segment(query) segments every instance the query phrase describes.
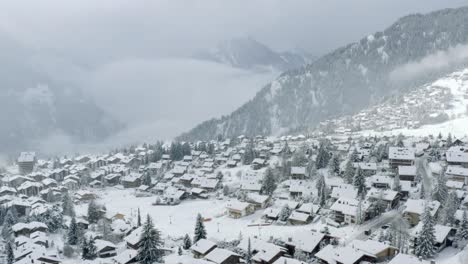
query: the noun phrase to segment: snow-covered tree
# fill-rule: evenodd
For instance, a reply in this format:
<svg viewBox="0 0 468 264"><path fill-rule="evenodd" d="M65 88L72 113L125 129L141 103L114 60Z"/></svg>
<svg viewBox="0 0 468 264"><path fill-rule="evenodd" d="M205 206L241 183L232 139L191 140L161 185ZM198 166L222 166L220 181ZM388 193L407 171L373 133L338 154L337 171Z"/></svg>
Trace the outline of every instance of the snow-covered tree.
<svg viewBox="0 0 468 264"><path fill-rule="evenodd" d="M139 263L144 264L151 264L162 261L163 254L161 250L162 242L159 230L157 230L154 226L151 218L148 214L146 220L143 226L143 230L141 234L140 242L140 246L138 250L137 257Z"/></svg>
<svg viewBox="0 0 468 264"><path fill-rule="evenodd" d="M251 264L253 263L252 258L252 256L251 241L249 237L248 240L247 250L245 254L244 261L245 264Z"/></svg>
<svg viewBox="0 0 468 264"><path fill-rule="evenodd" d="M6 256L7 264L13 264L15 260L13 248L11 242L7 242L6 245Z"/></svg>
<svg viewBox="0 0 468 264"><path fill-rule="evenodd" d="M436 183L433 190L432 195L433 199L438 201L442 204L445 204L445 202L448 196L448 188L446 184L446 178L444 173L442 172L438 175Z"/></svg>
<svg viewBox="0 0 468 264"><path fill-rule="evenodd" d="M291 165L293 166L297 166L302 167L306 166L308 162L309 161L303 148L299 148L301 149L296 150L292 157Z"/></svg>
<svg viewBox="0 0 468 264"><path fill-rule="evenodd" d="M399 192L401 191L401 187L400 178L399 174L397 173L394 178L393 186L393 190Z"/></svg>
<svg viewBox="0 0 468 264"><path fill-rule="evenodd" d="M243 157L243 163L246 165L250 165L255 158L255 153L253 149L253 143L250 143L246 145L245 150Z"/></svg>
<svg viewBox="0 0 468 264"><path fill-rule="evenodd" d="M151 176L149 172L145 172L143 176L142 183L143 185L150 186L152 185L152 181Z"/></svg>
<svg viewBox="0 0 468 264"><path fill-rule="evenodd" d="M351 162L359 162L359 152L358 154L357 149L355 146L351 154L350 159Z"/></svg>
<svg viewBox="0 0 468 264"><path fill-rule="evenodd" d="M458 238L461 240L468 240L468 215L466 210L463 210L461 223L459 223L458 234Z"/></svg>
<svg viewBox="0 0 468 264"><path fill-rule="evenodd" d="M434 243L435 245L435 237L434 233L435 231L434 226L434 222L432 218L430 206L426 205L424 213L422 217L422 228L417 237L414 250L415 255L424 259L430 258L434 256L435 252Z"/></svg>
<svg viewBox="0 0 468 264"><path fill-rule="evenodd" d="M353 180L353 184L354 186L357 190L358 195L363 198L365 197L366 191L365 178L364 173L363 173L361 168L359 166L356 170Z"/></svg>
<svg viewBox="0 0 468 264"><path fill-rule="evenodd" d="M421 199L425 199L426 197L425 187L424 182L421 182L421 186L419 194L420 198Z"/></svg>
<svg viewBox="0 0 468 264"><path fill-rule="evenodd" d="M17 214L13 206L8 211L4 219L2 226L2 235L5 240L9 240L11 238L12 232L12 226L18 222Z"/></svg>
<svg viewBox="0 0 468 264"><path fill-rule="evenodd" d="M88 203L88 208L87 212L88 218L89 223L97 223L100 218L100 210L98 206L95 201L96 200L91 200L89 204Z"/></svg>
<svg viewBox="0 0 468 264"><path fill-rule="evenodd" d="M329 153L325 142L321 142L319 148L318 153L316 159L316 168L319 169L326 168L328 164L330 159L330 155Z"/></svg>
<svg viewBox="0 0 468 264"><path fill-rule="evenodd" d="M449 148L453 145L453 141L451 133L449 133L446 140L446 147Z"/></svg>
<svg viewBox="0 0 468 264"><path fill-rule="evenodd" d="M281 210L278 217L280 221L286 222L288 219L291 213L291 210L287 204L281 209Z"/></svg>
<svg viewBox="0 0 468 264"><path fill-rule="evenodd" d="M330 162L329 171L331 175L338 175L340 171L340 160L338 155L337 154L333 154Z"/></svg>
<svg viewBox="0 0 468 264"><path fill-rule="evenodd" d="M268 167L265 172L265 175L262 184L262 191L263 193L268 195L272 195L276 188L276 182L274 174L271 168L269 167Z"/></svg>
<svg viewBox="0 0 468 264"><path fill-rule="evenodd" d="M190 249L191 245L192 247L192 242L188 234L187 233L184 237L183 244L183 249L186 250Z"/></svg>
<svg viewBox="0 0 468 264"><path fill-rule="evenodd" d="M345 180L348 184L351 184L353 181L354 176L355 172L355 170L352 162L351 159L346 162L346 164L344 174L343 176Z"/></svg>
<svg viewBox="0 0 468 264"><path fill-rule="evenodd" d="M75 215L74 204L68 192L65 192L62 197L62 209L63 215L68 215L66 216L74 217Z"/></svg>
<svg viewBox="0 0 468 264"><path fill-rule="evenodd" d="M67 237L67 241L69 245L77 245L80 239L80 232L79 227L77 224L75 217L72 217L68 231Z"/></svg>
<svg viewBox="0 0 468 264"><path fill-rule="evenodd" d="M455 214L457 210L459 205L459 201L457 196L455 192L453 191L451 192L450 192L444 206L442 207L442 211L439 217L439 222L444 225L448 225L452 226L454 224L455 220Z"/></svg>
<svg viewBox="0 0 468 264"><path fill-rule="evenodd" d="M193 243L195 243L199 241L201 239L206 239L207 235L207 234L201 214L198 214L196 220Z"/></svg>

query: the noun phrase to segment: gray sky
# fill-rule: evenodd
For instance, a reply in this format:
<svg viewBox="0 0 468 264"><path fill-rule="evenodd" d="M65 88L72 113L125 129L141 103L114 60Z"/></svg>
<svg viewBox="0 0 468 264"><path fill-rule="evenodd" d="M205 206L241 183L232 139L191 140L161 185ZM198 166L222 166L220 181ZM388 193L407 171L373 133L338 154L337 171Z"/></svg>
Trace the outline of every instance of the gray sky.
<svg viewBox="0 0 468 264"><path fill-rule="evenodd" d="M121 120L130 124L131 130L122 132L119 136L120 143L126 139L145 139L151 137L169 138L189 129L199 122L228 113L249 99L278 73L262 73L245 71L214 63L198 61L188 58L196 52L213 48L221 41L240 36L250 36L277 50L303 49L315 55L320 55L372 33L385 29L402 16L417 12L423 13L443 8L460 6L468 3L461 0L311 0L191 0L40 0L0 1L0 33L8 35L22 44L34 54L34 63L40 63L57 78L78 82L105 109Z"/></svg>

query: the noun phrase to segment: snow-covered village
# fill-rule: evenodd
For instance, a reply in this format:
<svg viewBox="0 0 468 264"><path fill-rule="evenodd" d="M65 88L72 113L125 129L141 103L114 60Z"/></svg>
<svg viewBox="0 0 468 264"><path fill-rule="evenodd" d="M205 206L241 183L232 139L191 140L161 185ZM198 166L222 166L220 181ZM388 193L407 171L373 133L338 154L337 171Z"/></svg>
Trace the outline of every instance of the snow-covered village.
<svg viewBox="0 0 468 264"><path fill-rule="evenodd" d="M0 188L2 236L7 241L5 258L11 263L107 263L124 264L150 260L172 263L215 263L220 264L243 263L274 264L293 263L391 263L463 263L456 260L468 242L468 138L454 138L450 134L419 138L399 136L393 137L338 135L332 137L286 136L277 138L258 136L251 138L241 136L232 139L193 142L149 143L111 151L101 155L66 156L45 160L29 152L22 152L16 162L2 171Z"/></svg>
<svg viewBox="0 0 468 264"><path fill-rule="evenodd" d="M0 1L0 264L396 264L468 264L468 4L466 0L326 0L233 0L66 0Z"/></svg>

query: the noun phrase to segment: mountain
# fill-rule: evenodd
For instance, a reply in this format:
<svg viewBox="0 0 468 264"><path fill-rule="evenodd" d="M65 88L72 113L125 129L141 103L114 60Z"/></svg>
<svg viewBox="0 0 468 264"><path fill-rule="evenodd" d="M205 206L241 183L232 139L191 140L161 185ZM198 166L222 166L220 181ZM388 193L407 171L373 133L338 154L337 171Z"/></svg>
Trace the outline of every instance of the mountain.
<svg viewBox="0 0 468 264"><path fill-rule="evenodd" d="M300 51L296 51L278 52L274 51L267 46L250 37L245 37L243 38L236 38L220 43L215 50L208 52L203 52L195 56L197 59L207 60L229 65L233 67L245 69L267 68L280 71L284 71L301 67L313 61L314 57L306 52Z"/></svg>
<svg viewBox="0 0 468 264"><path fill-rule="evenodd" d="M277 134L306 129L317 126L321 121L346 114L352 114L378 102L385 96L404 92L436 79L465 65L467 56L461 56L467 47L462 44L468 43L468 7L453 9L446 9L423 15L419 14L410 15L402 18L385 30L365 37L359 41L340 48L299 69L286 72L260 90L254 98L229 115L206 121L179 137L180 140L212 139L219 135L229 137L240 135Z"/></svg>
<svg viewBox="0 0 468 264"><path fill-rule="evenodd" d="M34 59L37 53L31 47L26 47L15 41L6 34L0 33L0 64L0 103L2 111L0 111L0 144L2 153L9 153L27 149L37 150L38 143L51 135L57 134L69 136L73 140L77 142L90 142L102 139L121 128L121 124L113 119L81 91L80 87L50 75L43 67L42 63Z"/></svg>

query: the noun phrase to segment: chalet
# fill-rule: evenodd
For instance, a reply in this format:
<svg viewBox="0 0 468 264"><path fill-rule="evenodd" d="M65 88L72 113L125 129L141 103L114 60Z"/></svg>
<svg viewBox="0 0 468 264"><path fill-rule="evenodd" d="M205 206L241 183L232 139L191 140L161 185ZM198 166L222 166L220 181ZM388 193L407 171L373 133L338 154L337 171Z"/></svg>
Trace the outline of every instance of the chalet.
<svg viewBox="0 0 468 264"><path fill-rule="evenodd" d="M289 192L290 192L291 197L295 198L296 197L304 197L311 196L316 190L315 186L312 182L303 180L290 180Z"/></svg>
<svg viewBox="0 0 468 264"><path fill-rule="evenodd" d="M227 204L226 207L228 215L233 218L239 218L252 214L255 210L255 209L253 205L249 203L237 201L234 201Z"/></svg>
<svg viewBox="0 0 468 264"><path fill-rule="evenodd" d="M377 165L376 163L368 162L358 162L353 164L354 168L360 168L362 171L364 175L369 176L374 175L377 171Z"/></svg>
<svg viewBox="0 0 468 264"><path fill-rule="evenodd" d="M368 178L366 178L366 182L367 186L379 189L388 189L392 188L394 182L394 178L384 175L375 175Z"/></svg>
<svg viewBox="0 0 468 264"><path fill-rule="evenodd" d="M232 168L236 167L238 162L235 160L229 160L226 165L227 165L228 168Z"/></svg>
<svg viewBox="0 0 468 264"><path fill-rule="evenodd" d="M252 169L257 170L262 168L266 166L267 164L266 160L264 159L259 158L255 158L252 162Z"/></svg>
<svg viewBox="0 0 468 264"><path fill-rule="evenodd" d="M273 220L277 220L281 211L281 208L269 208L265 210L264 209L263 215L266 219Z"/></svg>
<svg viewBox="0 0 468 264"><path fill-rule="evenodd" d="M308 224L311 218L310 213L306 213L295 211L293 211L290 215L288 219L288 222L293 225L303 225Z"/></svg>
<svg viewBox="0 0 468 264"><path fill-rule="evenodd" d="M2 186L1 188L0 186L0 196L5 196L12 195L12 196L16 195L17 192L16 189L15 189L11 187L6 186Z"/></svg>
<svg viewBox="0 0 468 264"><path fill-rule="evenodd" d="M420 218L424 212L424 209L426 205L426 201L422 199L408 199L406 203L405 204L405 208L403 212L403 216L407 219L410 224L410 225L414 226L418 224L420 220ZM431 201L428 206L430 207L431 214L434 218L437 214L440 204L438 201Z"/></svg>
<svg viewBox="0 0 468 264"><path fill-rule="evenodd" d="M93 193L89 191L84 190L80 190L75 193L75 198L76 200L84 202L89 201L96 199L96 195Z"/></svg>
<svg viewBox="0 0 468 264"><path fill-rule="evenodd" d="M400 196L398 192L390 189L385 190L372 188L368 191L367 195L368 201L373 202L382 202L384 203L386 208L394 208L398 205L400 198Z"/></svg>
<svg viewBox="0 0 468 264"><path fill-rule="evenodd" d="M142 174L140 173L133 172L128 175L121 178L121 182L125 189L126 188L135 188L139 186L140 186L141 182Z"/></svg>
<svg viewBox="0 0 468 264"><path fill-rule="evenodd" d="M115 263L116 264L126 264L137 263L138 261L137 257L138 253L138 251L133 249L127 249L125 250L113 258L113 260Z"/></svg>
<svg viewBox="0 0 468 264"><path fill-rule="evenodd" d="M414 181L416 176L417 171L416 166L398 166L398 174L400 178L400 180L410 181Z"/></svg>
<svg viewBox="0 0 468 264"><path fill-rule="evenodd" d="M435 249L440 252L442 250L448 246L449 246L449 235L453 234L455 232L452 232L452 227L436 224L434 227L435 244L434 245ZM418 242L417 241L418 236L421 231L423 226L423 222L420 222L413 230L411 234L411 235L414 239L415 246Z"/></svg>
<svg viewBox="0 0 468 264"><path fill-rule="evenodd" d="M353 198L357 197L357 190L353 185L349 184L341 184L332 188L331 197L333 201L335 201L341 197L349 198Z"/></svg>
<svg viewBox="0 0 468 264"><path fill-rule="evenodd" d="M270 197L266 195L262 195L255 193L248 193L246 199L247 202L252 204L253 205L255 209L261 209L266 208L270 200Z"/></svg>
<svg viewBox="0 0 468 264"><path fill-rule="evenodd" d="M395 169L399 166L410 166L414 165L415 159L415 153L414 149L410 148L394 147L390 147L389 150L389 156L390 166Z"/></svg>
<svg viewBox="0 0 468 264"><path fill-rule="evenodd" d="M141 226L134 230L128 235L125 237L124 238L125 243L126 241L126 246L128 249L132 249L137 250L140 246L141 239L141 235L143 231L143 226Z"/></svg>
<svg viewBox="0 0 468 264"><path fill-rule="evenodd" d="M358 217L359 209L359 201L353 198L347 198L341 197L332 205L330 209L333 214L334 221L338 223L348 223L346 224L356 223ZM370 205L367 201L363 201L360 208L362 216L362 220L365 220L367 217L367 211Z"/></svg>
<svg viewBox="0 0 468 264"><path fill-rule="evenodd" d="M462 146L451 146L446 152L446 159L448 164L451 165L459 165L465 168L468 168L468 147Z"/></svg>
<svg viewBox="0 0 468 264"><path fill-rule="evenodd" d="M17 160L17 164L19 168L19 172L23 175L25 175L31 173L34 169L34 167L37 161L35 152L21 152Z"/></svg>
<svg viewBox="0 0 468 264"><path fill-rule="evenodd" d="M371 254L362 251L349 245L345 247L336 247L331 245L327 245L316 254L315 253L315 257L322 263L333 264L338 263L345 264L343 263L350 264L356 264L364 262L364 263L369 262L375 262L375 257Z"/></svg>
<svg viewBox="0 0 468 264"><path fill-rule="evenodd" d="M328 235L318 232L302 231L296 232L289 235L287 239L284 242L289 254L292 255L298 250L300 250L311 256L318 251L320 247L319 245L323 242L324 244L328 244L330 239Z"/></svg>
<svg viewBox="0 0 468 264"><path fill-rule="evenodd" d="M201 239L194 244L190 248L195 259L196 258L203 258L217 247L216 243L206 239Z"/></svg>
<svg viewBox="0 0 468 264"><path fill-rule="evenodd" d="M241 257L240 255L229 250L220 248L216 248L206 255L204 259L217 264L236 264L240 263Z"/></svg>
<svg viewBox="0 0 468 264"><path fill-rule="evenodd" d="M353 240L351 243L351 247L359 250L363 252L367 255L373 257L375 262L381 262L392 258L397 253L398 249L392 246L378 241L372 240L368 240L364 241L360 240Z"/></svg>
<svg viewBox="0 0 468 264"><path fill-rule="evenodd" d="M104 175L104 179L107 185L112 186L119 184L121 176L120 174L115 173L111 173L105 176Z"/></svg>
<svg viewBox="0 0 468 264"><path fill-rule="evenodd" d="M39 195L39 194L43 187L43 184L42 184L38 182L27 181L20 185L17 189L19 193L29 196L34 196Z"/></svg>
<svg viewBox="0 0 468 264"><path fill-rule="evenodd" d="M290 168L292 169L291 170L290 175L291 179L295 179L302 180L306 178L307 177L306 172L306 167L298 167L294 166Z"/></svg>
<svg viewBox="0 0 468 264"><path fill-rule="evenodd" d="M463 167L459 166L449 165L446 170L445 173L446 177L449 179L456 181L463 182L468 185L468 168Z"/></svg>
<svg viewBox="0 0 468 264"><path fill-rule="evenodd" d="M32 233L37 231L46 232L47 232L48 228L45 224L41 222L37 222L33 221L34 222L26 223L18 223L12 226L12 230L14 234L16 237L20 235L28 236Z"/></svg>
<svg viewBox="0 0 468 264"><path fill-rule="evenodd" d="M253 256L252 261L257 264L268 264L273 263L286 253L287 249L271 243L255 238L251 239L251 248ZM248 239L244 238L240 243L238 247L244 250L247 250L248 244Z"/></svg>
<svg viewBox="0 0 468 264"><path fill-rule="evenodd" d="M313 214L317 214L320 208L320 206L316 204L310 203L303 203L296 211L304 213Z"/></svg>
<svg viewBox="0 0 468 264"><path fill-rule="evenodd" d="M117 246L111 242L105 240L97 239L93 242L95 242L97 256L100 258L106 258L113 257L117 255L116 250L117 250Z"/></svg>

